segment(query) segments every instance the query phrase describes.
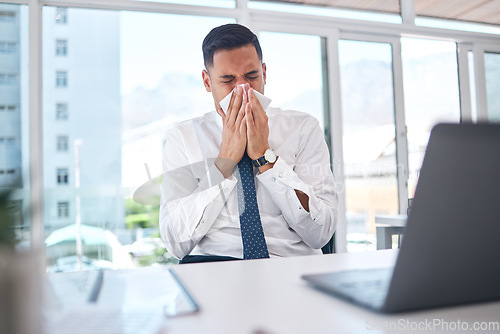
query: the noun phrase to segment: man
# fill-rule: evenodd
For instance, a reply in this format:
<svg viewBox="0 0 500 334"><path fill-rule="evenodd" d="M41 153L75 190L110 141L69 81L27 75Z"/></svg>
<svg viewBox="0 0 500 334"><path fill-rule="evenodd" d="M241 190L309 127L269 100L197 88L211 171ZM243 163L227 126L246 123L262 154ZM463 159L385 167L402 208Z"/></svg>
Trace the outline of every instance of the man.
<svg viewBox="0 0 500 334"><path fill-rule="evenodd" d="M212 29L203 42L204 69L202 75L206 91L212 93L216 110L194 119L179 123L167 132L163 153L163 177L160 216L160 233L168 251L184 263L191 262L285 256L321 254L321 249L332 238L337 222L337 196L334 191L334 180L330 168L329 153L318 121L308 114L272 108L263 109L255 92L263 94L266 81L266 69L258 39L248 28L237 24L229 24ZM232 92L232 97L225 112L218 103ZM250 173L244 172L250 162L256 167Z"/></svg>

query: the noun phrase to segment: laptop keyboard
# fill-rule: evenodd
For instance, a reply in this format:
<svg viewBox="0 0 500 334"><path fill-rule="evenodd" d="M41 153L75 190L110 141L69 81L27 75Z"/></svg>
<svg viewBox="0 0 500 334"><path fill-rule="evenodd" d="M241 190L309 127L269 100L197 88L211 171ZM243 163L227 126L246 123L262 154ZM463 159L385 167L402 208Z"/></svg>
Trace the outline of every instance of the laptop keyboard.
<svg viewBox="0 0 500 334"><path fill-rule="evenodd" d="M340 286L342 292L348 297L350 297L356 301L366 303L372 306L377 307L381 306L385 300L387 293L390 281L390 279L373 279L375 280L358 281L341 283Z"/></svg>
<svg viewBox="0 0 500 334"><path fill-rule="evenodd" d="M378 310L384 304L387 294L392 276L393 268L383 268L381 269L355 270L336 272L326 274L308 275L304 277L319 287L343 298L351 300L355 302Z"/></svg>

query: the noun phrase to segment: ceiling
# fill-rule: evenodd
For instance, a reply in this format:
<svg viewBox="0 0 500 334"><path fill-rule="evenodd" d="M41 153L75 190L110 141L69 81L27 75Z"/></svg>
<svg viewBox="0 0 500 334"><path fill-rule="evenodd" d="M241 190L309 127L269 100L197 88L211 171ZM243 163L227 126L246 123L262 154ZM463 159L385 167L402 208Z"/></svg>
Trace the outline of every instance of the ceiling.
<svg viewBox="0 0 500 334"><path fill-rule="evenodd" d="M500 0L415 0L415 12L417 16L439 18L480 23L500 25ZM400 13L400 7L399 0L269 0L273 2L302 4L335 8L349 9L390 13Z"/></svg>

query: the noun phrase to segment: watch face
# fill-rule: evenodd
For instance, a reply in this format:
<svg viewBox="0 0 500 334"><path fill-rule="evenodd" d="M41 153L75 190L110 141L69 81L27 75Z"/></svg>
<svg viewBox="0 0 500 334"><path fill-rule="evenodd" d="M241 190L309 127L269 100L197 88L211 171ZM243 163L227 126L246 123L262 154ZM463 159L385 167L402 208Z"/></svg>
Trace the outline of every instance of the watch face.
<svg viewBox="0 0 500 334"><path fill-rule="evenodd" d="M266 150L266 151L264 156L266 160L270 163L274 163L276 160L276 156L274 152L270 149Z"/></svg>

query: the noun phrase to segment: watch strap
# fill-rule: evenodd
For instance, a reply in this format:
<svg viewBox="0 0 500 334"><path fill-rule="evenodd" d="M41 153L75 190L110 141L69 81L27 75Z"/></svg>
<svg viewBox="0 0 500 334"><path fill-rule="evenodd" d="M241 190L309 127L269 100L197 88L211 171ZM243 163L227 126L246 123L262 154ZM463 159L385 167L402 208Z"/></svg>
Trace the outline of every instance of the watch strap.
<svg viewBox="0 0 500 334"><path fill-rule="evenodd" d="M265 158L265 156L263 156L255 160L252 160L252 164L256 167L260 167L268 163L268 162Z"/></svg>

